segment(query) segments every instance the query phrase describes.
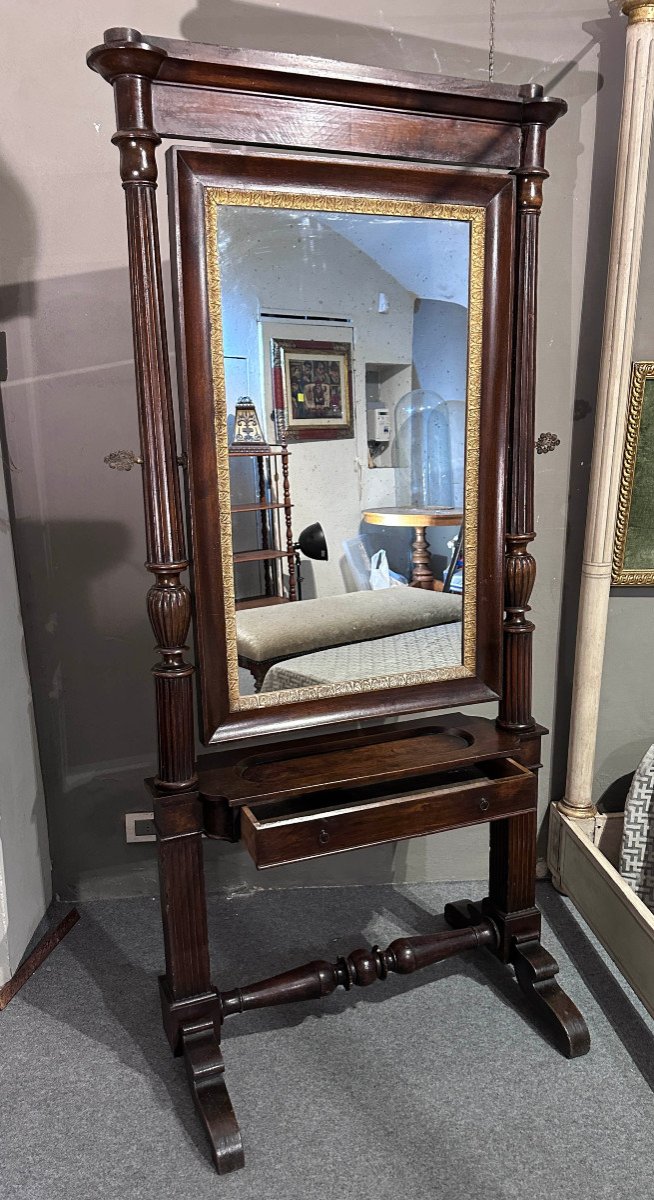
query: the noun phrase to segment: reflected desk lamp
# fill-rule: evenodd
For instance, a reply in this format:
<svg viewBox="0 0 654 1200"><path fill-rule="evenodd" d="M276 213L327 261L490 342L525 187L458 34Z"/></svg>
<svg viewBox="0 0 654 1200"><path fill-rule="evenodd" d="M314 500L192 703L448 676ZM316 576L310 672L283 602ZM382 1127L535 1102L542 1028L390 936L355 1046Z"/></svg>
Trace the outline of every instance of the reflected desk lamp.
<svg viewBox="0 0 654 1200"><path fill-rule="evenodd" d="M298 599L302 600L302 581L300 552L308 558L318 561L328 561L328 549L323 528L320 523L316 522L308 526L300 532L298 539L294 544L296 567L296 575L298 595Z"/></svg>

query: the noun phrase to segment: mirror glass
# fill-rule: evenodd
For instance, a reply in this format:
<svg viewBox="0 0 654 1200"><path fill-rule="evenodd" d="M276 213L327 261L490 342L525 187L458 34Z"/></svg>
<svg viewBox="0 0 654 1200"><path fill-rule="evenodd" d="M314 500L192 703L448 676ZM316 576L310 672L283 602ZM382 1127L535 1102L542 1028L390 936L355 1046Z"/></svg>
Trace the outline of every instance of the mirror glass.
<svg viewBox="0 0 654 1200"><path fill-rule="evenodd" d="M208 262L212 300L212 345L222 479L221 511L231 702L235 709L459 677L473 673L479 387L483 261L483 209L402 201L286 196L214 191L208 224Z"/></svg>

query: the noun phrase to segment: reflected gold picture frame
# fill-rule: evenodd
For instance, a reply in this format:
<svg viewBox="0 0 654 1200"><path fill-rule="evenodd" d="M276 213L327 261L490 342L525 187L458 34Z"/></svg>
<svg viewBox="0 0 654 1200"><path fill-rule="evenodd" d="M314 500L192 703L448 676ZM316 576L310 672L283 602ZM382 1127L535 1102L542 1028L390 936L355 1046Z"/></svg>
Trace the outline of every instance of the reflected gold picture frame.
<svg viewBox="0 0 654 1200"><path fill-rule="evenodd" d="M271 361L274 411L279 427L283 428L286 443L342 439L351 439L354 435L351 344L332 340L271 338ZM320 391L322 396L314 395Z"/></svg>

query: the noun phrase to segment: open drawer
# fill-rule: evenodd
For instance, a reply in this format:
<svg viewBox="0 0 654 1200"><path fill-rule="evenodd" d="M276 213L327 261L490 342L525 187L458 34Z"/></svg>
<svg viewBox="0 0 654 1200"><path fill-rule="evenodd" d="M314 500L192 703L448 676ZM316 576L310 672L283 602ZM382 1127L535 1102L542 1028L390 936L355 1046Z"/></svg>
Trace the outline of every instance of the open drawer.
<svg viewBox="0 0 654 1200"><path fill-rule="evenodd" d="M403 789L397 783L326 792L313 792L257 810L256 805L241 808L241 835L257 867L262 868L441 831L515 815L535 808L537 795L536 779L532 772L511 758L502 758L416 780L405 780Z"/></svg>

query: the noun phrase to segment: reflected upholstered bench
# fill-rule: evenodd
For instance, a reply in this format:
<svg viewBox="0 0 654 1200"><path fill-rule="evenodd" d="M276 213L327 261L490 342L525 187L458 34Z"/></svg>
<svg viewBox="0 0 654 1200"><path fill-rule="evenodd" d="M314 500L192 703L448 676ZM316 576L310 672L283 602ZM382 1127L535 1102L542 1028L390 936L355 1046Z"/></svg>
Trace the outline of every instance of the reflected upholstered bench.
<svg viewBox="0 0 654 1200"><path fill-rule="evenodd" d="M355 592L279 606L247 609L237 613L237 641L239 665L250 670L258 692L269 669L278 662L339 646L370 641L460 621L462 605L460 595L403 587L380 590Z"/></svg>

